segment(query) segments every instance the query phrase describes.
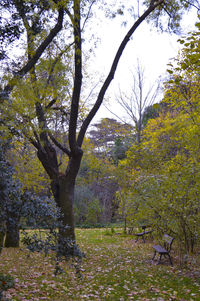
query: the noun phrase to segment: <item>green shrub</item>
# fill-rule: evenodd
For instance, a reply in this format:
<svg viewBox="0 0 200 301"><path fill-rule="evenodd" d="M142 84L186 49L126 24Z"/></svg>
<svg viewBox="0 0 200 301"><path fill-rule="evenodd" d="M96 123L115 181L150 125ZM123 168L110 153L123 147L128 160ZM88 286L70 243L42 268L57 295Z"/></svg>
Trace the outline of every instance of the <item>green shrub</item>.
<svg viewBox="0 0 200 301"><path fill-rule="evenodd" d="M5 275L2 273L0 273L0 300L2 300L2 298L3 292L9 289L14 287L15 285L14 279L13 277L9 275Z"/></svg>

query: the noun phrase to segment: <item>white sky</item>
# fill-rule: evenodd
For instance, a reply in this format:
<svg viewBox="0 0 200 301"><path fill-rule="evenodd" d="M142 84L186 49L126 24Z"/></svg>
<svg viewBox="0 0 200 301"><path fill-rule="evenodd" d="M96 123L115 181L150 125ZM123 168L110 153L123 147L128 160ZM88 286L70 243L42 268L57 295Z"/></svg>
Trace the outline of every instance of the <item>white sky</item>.
<svg viewBox="0 0 200 301"><path fill-rule="evenodd" d="M131 72L137 64L137 60L138 58L145 70L145 75L150 86L160 77L166 77L167 64L169 63L170 59L177 56L180 45L177 41L180 37L174 34L164 33L159 33L144 21L138 28L133 35L133 39L128 44L122 56L114 79L106 94L106 98L109 98L110 108L117 114L123 117L123 112L121 108L118 107L115 101L115 96L120 86L121 89L127 92L131 89ZM104 74L104 80L108 73L115 54L124 36L129 29L129 27L122 27L119 20L107 20L100 29L100 39L101 41L98 46L96 52L96 57L94 57L94 63L92 66L92 70L96 70L96 77L99 78L101 73ZM195 25L196 11L184 16L182 22L183 34L187 33L195 28L194 23ZM102 118L107 117L116 118L110 114L103 104L97 114L94 121L96 121Z"/></svg>

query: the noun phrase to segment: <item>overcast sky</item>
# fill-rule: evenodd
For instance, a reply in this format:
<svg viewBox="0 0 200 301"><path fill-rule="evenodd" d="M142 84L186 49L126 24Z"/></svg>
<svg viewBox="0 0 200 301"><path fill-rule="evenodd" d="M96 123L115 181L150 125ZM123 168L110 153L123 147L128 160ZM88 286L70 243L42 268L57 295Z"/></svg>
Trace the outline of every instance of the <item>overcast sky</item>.
<svg viewBox="0 0 200 301"><path fill-rule="evenodd" d="M106 98L110 98L110 108L117 114L123 115L122 110L116 105L115 96L119 88L128 92L131 88L131 70L133 70L137 63L138 58L145 70L145 74L150 86L160 77L166 77L166 73L167 65L172 58L176 57L180 48L180 44L176 41L181 37L174 34L164 33L160 33L144 21L138 28L133 35L133 39L128 44L121 58L114 80L106 93ZM115 54L124 36L129 29L129 27L122 27L119 20L107 20L104 25L100 29L100 42L96 51L96 55L94 58L94 64L92 69L96 70L97 79L101 73L105 74L104 79L108 73ZM185 34L195 28L194 24L196 16L196 12L183 16L182 27L182 33ZM113 117L103 105L97 114L95 121L103 117Z"/></svg>

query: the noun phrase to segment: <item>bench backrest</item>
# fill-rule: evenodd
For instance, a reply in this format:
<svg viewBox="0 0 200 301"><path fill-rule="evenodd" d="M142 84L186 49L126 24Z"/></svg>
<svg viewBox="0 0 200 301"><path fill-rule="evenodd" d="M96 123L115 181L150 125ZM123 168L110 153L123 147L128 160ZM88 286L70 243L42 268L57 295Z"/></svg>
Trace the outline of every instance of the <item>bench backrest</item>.
<svg viewBox="0 0 200 301"><path fill-rule="evenodd" d="M171 249L174 238L166 234L165 233L163 237L164 245L164 246L167 250L169 253L171 250Z"/></svg>

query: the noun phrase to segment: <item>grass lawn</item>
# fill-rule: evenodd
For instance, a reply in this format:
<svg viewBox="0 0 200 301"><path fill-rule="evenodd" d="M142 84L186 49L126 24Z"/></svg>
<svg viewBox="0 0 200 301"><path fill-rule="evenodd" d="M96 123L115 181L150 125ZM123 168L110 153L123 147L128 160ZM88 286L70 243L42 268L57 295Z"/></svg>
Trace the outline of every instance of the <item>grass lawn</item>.
<svg viewBox="0 0 200 301"><path fill-rule="evenodd" d="M199 268L200 258L195 257L189 266L184 269L180 267L176 258L176 254L172 254L174 265L172 268L167 262L163 264L157 265L151 263L151 258L153 254L152 243L150 242L145 243L139 242L135 243L133 237L120 235L105 236L105 229L82 229L77 231L77 242L86 255L81 265L81 269L82 277L77 277L73 266L63 262L62 267L65 273L55 276L53 274L55 263L50 256L46 258L42 255L37 253L29 253L28 251L20 249L4 249L0 257L0 272L7 273L15 277L15 288L8 290L4 295L11 300L21 300L25 301L38 300L58 300L62 301L79 300L117 300L121 301L126 300L155 300L159 301L180 300L200 301L200 272Z"/></svg>

